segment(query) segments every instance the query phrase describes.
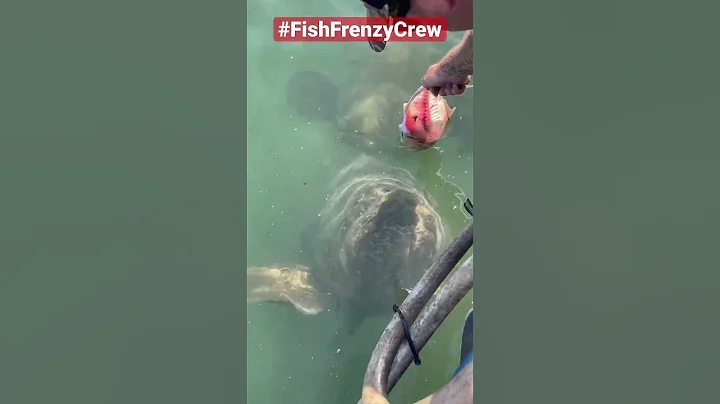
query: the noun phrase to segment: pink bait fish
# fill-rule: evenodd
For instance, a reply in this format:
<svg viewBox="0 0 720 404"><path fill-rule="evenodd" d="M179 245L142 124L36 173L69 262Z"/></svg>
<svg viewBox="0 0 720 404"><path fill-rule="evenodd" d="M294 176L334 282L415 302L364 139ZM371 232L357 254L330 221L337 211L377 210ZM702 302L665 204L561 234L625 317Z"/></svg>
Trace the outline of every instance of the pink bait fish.
<svg viewBox="0 0 720 404"><path fill-rule="evenodd" d="M404 143L407 139L407 145L412 148L421 150L430 148L446 134L448 128L448 124L456 108L451 109L444 97L434 94L425 87L420 87L413 95L407 103L403 104L403 119L401 124L399 125L401 133L401 142Z"/></svg>

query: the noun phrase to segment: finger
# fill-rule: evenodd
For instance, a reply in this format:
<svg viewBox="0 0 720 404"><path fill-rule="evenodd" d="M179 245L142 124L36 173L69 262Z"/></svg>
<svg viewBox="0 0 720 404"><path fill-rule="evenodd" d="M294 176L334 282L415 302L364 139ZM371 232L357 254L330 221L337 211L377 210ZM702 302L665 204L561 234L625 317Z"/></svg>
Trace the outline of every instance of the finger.
<svg viewBox="0 0 720 404"><path fill-rule="evenodd" d="M444 86L443 87L443 92L447 95L451 95L452 93L452 85L446 85Z"/></svg>
<svg viewBox="0 0 720 404"><path fill-rule="evenodd" d="M446 93L449 95L456 95L459 93L458 86L457 84L452 84L450 85L449 85L444 88Z"/></svg>
<svg viewBox="0 0 720 404"><path fill-rule="evenodd" d="M454 84L452 87L452 91L453 95L459 95L463 93L465 88L465 86L464 85Z"/></svg>
<svg viewBox="0 0 720 404"><path fill-rule="evenodd" d="M425 88L429 90L432 94L437 95L440 88L436 86L434 86L432 80L428 79L427 77L423 77L421 81L421 85Z"/></svg>

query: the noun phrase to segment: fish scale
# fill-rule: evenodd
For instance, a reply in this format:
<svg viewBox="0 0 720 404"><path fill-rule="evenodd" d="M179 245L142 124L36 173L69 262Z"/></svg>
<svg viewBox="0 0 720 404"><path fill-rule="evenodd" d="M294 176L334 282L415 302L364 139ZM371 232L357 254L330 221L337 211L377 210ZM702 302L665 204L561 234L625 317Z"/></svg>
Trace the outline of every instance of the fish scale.
<svg viewBox="0 0 720 404"><path fill-rule="evenodd" d="M421 114L421 120L425 123L426 128L430 125L441 120L439 104L438 102L432 103L429 96L429 92L423 92L421 96L421 100L423 108Z"/></svg>
<svg viewBox="0 0 720 404"><path fill-rule="evenodd" d="M427 131L428 126L432 123L432 116L430 116L430 122L428 122L428 114L430 107L429 97L427 96L428 92L423 92L421 95L422 108L421 109L421 120L423 123Z"/></svg>
<svg viewBox="0 0 720 404"><path fill-rule="evenodd" d="M436 102L437 103L434 103L430 104L430 108L429 108L431 116L431 120L433 123L436 122L440 121L442 119L440 115L440 104Z"/></svg>

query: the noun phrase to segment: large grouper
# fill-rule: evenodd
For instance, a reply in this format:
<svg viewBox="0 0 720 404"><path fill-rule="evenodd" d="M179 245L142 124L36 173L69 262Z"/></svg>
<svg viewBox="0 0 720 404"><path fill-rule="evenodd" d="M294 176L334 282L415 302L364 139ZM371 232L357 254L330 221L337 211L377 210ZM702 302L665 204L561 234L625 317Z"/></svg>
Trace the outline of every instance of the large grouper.
<svg viewBox="0 0 720 404"><path fill-rule="evenodd" d="M323 71L297 70L290 73L285 84L285 96L291 120L297 120L297 124L317 123L327 128L332 135L329 139L337 140L370 155L375 155L381 152L385 155L401 156L408 154L401 143L399 125L403 120L404 113L403 108L418 87L427 66L442 57L447 50L443 47L433 47L426 44L405 43L399 42L380 54L367 50L367 43L349 43L329 60L306 61L301 65L315 65ZM472 137L472 127L467 127L461 120L463 105L453 123L465 136ZM457 103L457 98L451 102Z"/></svg>
<svg viewBox="0 0 720 404"><path fill-rule="evenodd" d="M317 217L302 236L299 262L289 265L278 264L249 268L247 274L247 303L272 303L290 305L303 314L312 315L328 311L335 311L338 319L338 332L345 335L354 334L365 319L379 315L391 316L393 303L400 304L431 264L444 245L445 229L431 199L420 189L410 173L367 155L362 155L341 170L330 184L330 196Z"/></svg>

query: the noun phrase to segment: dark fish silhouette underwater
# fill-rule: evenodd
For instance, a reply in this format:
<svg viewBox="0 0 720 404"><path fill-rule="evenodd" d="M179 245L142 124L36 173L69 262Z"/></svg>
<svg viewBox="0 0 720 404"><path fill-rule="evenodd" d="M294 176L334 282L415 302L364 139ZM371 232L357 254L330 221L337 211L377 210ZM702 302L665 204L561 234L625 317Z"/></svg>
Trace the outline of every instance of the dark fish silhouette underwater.
<svg viewBox="0 0 720 404"><path fill-rule="evenodd" d="M339 88L330 77L322 73L311 71L300 71L291 76L286 85L286 97L288 105L297 112L298 115L311 120L336 122L339 114Z"/></svg>

